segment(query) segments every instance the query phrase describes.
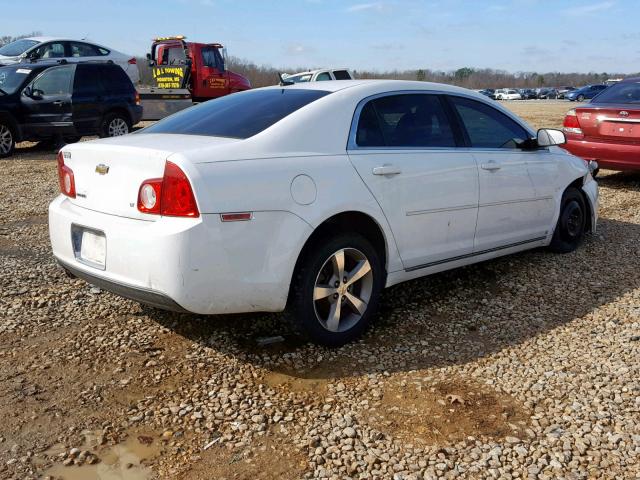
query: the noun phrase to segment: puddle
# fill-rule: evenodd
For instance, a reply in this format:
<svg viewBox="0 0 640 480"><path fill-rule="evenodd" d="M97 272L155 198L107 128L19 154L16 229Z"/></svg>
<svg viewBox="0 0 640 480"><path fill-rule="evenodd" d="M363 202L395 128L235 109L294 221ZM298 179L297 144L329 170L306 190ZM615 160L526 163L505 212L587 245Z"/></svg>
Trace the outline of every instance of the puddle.
<svg viewBox="0 0 640 480"><path fill-rule="evenodd" d="M96 436L90 433L85 436L87 447L100 458L100 463L92 465L70 466L65 466L59 463L46 470L43 474L59 480L146 480L152 478L153 472L145 465L146 461L153 459L161 453L162 445L159 439L149 436L144 436L133 434L125 441L117 445L96 450L91 448L96 442ZM60 445L54 445L46 453L50 455L55 455L65 451L64 447Z"/></svg>

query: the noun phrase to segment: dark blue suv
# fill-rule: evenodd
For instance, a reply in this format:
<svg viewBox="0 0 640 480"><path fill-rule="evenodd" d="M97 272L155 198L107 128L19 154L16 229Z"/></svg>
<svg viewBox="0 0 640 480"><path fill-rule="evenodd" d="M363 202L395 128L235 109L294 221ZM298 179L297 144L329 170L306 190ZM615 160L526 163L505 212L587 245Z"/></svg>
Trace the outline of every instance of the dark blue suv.
<svg viewBox="0 0 640 480"><path fill-rule="evenodd" d="M13 152L16 142L50 140L70 143L85 135L97 135L105 137L127 134L142 116L139 96L127 74L118 65L106 63L80 63L61 65L14 65L0 68L0 158L10 156Z"/></svg>

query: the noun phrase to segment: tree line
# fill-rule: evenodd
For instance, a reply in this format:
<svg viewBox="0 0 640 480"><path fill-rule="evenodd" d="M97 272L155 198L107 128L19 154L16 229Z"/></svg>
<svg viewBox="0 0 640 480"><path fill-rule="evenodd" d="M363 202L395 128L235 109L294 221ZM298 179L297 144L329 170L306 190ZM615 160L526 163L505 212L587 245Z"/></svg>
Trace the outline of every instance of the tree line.
<svg viewBox="0 0 640 480"><path fill-rule="evenodd" d="M509 72L497 69L464 67L456 70L444 71L425 68L387 71L359 70L352 71L357 78L368 79L389 79L412 80L450 84L472 89L495 88L535 88L540 87L579 86L589 84L600 83L613 78L621 78L629 75L607 72L576 73L548 72ZM295 68L278 68L268 65L259 65L253 62L233 56L227 59L227 68L248 78L253 87L259 87L273 85L278 82L278 73L293 73L316 68L300 66ZM145 57L138 57L137 61L142 85L152 85L151 69ZM41 35L41 31L17 36L0 35L0 47L6 44L22 38Z"/></svg>

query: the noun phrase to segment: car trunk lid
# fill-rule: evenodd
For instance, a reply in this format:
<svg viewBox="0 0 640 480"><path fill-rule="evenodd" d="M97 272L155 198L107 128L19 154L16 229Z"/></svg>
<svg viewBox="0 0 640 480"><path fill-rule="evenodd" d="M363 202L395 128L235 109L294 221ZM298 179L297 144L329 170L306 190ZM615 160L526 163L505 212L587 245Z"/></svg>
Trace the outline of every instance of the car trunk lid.
<svg viewBox="0 0 640 480"><path fill-rule="evenodd" d="M158 216L140 212L137 208L139 188L144 180L163 177L166 159L177 151L183 152L233 140L220 138L183 135L135 134L130 136L75 144L63 150L64 162L73 171L77 197L69 200L76 205L103 213L130 218L151 221L158 220Z"/></svg>
<svg viewBox="0 0 640 480"><path fill-rule="evenodd" d="M631 107L623 105L607 105L606 107L600 106L589 106L576 108L576 114L584 136L589 138L627 143L640 143L640 107Z"/></svg>

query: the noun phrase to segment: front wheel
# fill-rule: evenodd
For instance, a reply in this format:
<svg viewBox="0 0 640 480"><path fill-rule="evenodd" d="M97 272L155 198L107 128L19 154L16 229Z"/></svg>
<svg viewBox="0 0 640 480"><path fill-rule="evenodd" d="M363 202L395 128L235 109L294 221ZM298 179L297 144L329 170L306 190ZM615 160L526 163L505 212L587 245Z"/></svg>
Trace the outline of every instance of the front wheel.
<svg viewBox="0 0 640 480"><path fill-rule="evenodd" d="M584 197L578 189L571 187L563 193L559 218L554 233L552 240L549 246L550 250L557 253L568 253L577 249L584 237L587 221L587 210Z"/></svg>
<svg viewBox="0 0 640 480"><path fill-rule="evenodd" d="M330 346L340 346L357 338L366 330L377 310L381 291L384 285L384 266L380 254L366 238L356 233L345 233L323 241L316 242L301 261L294 276L292 287L291 315L294 323L300 332L314 343Z"/></svg>
<svg viewBox="0 0 640 480"><path fill-rule="evenodd" d="M127 117L120 113L110 113L105 116L101 125L99 136L102 138L120 136L128 134L131 130L131 123Z"/></svg>
<svg viewBox="0 0 640 480"><path fill-rule="evenodd" d="M7 124L0 122L0 158L3 158L11 156L15 148L15 137L11 128Z"/></svg>
<svg viewBox="0 0 640 480"><path fill-rule="evenodd" d="M585 96L584 95L580 95L575 99L579 102L583 102L585 100Z"/></svg>

